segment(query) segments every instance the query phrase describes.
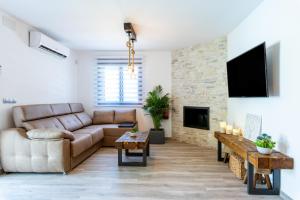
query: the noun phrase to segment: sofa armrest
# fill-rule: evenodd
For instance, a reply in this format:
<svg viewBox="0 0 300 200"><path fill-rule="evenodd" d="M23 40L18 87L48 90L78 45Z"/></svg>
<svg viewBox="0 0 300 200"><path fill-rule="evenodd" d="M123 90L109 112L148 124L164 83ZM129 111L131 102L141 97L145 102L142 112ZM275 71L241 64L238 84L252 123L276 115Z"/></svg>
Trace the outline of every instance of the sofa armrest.
<svg viewBox="0 0 300 200"><path fill-rule="evenodd" d="M32 140L27 138L26 130L19 128L14 129L9 129L1 132L0 137L0 156L2 167L5 172L66 172L70 170L70 140L65 139L57 140Z"/></svg>
<svg viewBox="0 0 300 200"><path fill-rule="evenodd" d="M118 124L118 127L121 128L134 128L136 125L136 123L132 122L134 123L122 123Z"/></svg>

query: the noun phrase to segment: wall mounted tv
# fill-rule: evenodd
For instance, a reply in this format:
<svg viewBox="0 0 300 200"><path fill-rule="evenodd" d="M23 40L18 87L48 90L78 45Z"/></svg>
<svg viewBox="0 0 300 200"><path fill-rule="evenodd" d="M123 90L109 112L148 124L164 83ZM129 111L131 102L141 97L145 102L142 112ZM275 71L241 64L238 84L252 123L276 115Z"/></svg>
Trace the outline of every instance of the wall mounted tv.
<svg viewBox="0 0 300 200"><path fill-rule="evenodd" d="M231 60L227 62L227 71L228 85L229 97L267 97L268 95L267 77L266 52L265 43L262 43L254 48Z"/></svg>

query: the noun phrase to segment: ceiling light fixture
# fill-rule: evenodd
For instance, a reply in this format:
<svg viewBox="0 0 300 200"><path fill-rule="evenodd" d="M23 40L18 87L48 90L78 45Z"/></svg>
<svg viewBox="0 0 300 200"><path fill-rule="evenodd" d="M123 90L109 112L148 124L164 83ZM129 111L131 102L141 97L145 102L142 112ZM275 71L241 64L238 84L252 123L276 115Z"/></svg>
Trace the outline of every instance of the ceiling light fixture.
<svg viewBox="0 0 300 200"><path fill-rule="evenodd" d="M126 45L128 49L128 71L130 72L130 76L131 78L135 78L135 70L134 55L135 57L134 43L136 40L136 34L131 23L124 23L124 29L126 33L128 36L128 42L127 40Z"/></svg>

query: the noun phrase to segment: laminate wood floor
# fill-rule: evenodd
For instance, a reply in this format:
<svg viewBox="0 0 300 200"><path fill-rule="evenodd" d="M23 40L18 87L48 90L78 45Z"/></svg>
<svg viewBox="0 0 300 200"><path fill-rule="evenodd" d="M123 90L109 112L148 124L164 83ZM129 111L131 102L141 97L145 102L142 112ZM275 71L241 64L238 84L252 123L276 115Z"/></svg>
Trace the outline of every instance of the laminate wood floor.
<svg viewBox="0 0 300 200"><path fill-rule="evenodd" d="M73 199L86 200L156 200L180 200L201 199L205 200L212 199L239 199L237 200L246 199L281 199L277 196L249 196L246 191L246 186L231 173L226 164L216 161L216 151L173 141L169 141L164 145L151 145L150 156L147 167L117 167L117 150L113 148L102 148L71 172L67 175L57 174L50 174L12 173L0 176L0 200L69 200Z"/></svg>

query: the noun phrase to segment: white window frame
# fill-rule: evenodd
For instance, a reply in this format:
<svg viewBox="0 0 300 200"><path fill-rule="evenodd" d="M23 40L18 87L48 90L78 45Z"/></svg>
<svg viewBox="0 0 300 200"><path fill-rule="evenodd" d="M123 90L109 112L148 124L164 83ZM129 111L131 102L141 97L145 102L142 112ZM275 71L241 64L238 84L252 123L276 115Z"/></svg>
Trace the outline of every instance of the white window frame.
<svg viewBox="0 0 300 200"><path fill-rule="evenodd" d="M138 74L136 78L138 79L138 95L139 97L138 102L121 102L123 101L115 102L109 102L101 101L100 95L101 88L99 88L99 83L100 85L101 80L99 80L100 76L99 72L99 68L101 65L110 64L128 65L128 58L122 57L99 57L101 58L96 58L96 63L94 71L95 76L94 85L94 91L93 89L94 95L94 105L97 107L102 107L106 106L110 107L121 106L127 107L131 106L136 107L141 107L143 103L143 94L144 89L143 82L143 60L141 57L135 58L135 64L136 62L135 69L139 68L138 69ZM120 95L120 100L119 98L120 101L123 95ZM123 73L123 72L120 68L120 72ZM120 80L120 86L121 84L121 80Z"/></svg>

